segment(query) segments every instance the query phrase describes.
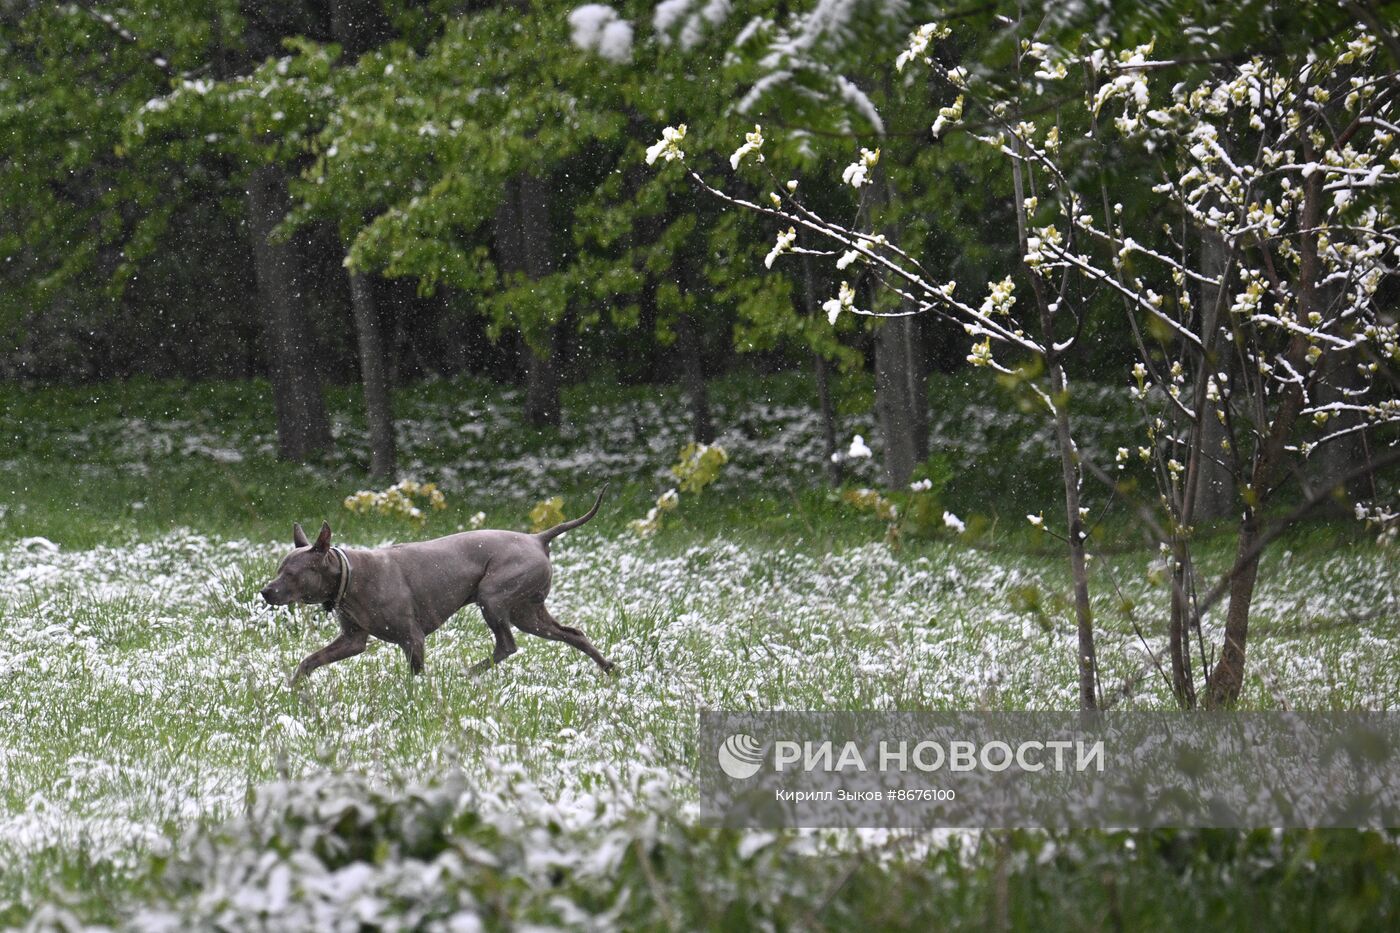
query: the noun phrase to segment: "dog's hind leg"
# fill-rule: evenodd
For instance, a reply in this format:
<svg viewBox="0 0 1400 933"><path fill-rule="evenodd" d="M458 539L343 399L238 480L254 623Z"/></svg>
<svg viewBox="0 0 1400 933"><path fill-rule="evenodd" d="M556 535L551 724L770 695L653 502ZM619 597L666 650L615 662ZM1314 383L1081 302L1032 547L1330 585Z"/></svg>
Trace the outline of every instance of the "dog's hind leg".
<svg viewBox="0 0 1400 933"><path fill-rule="evenodd" d="M510 614L497 604L481 602L480 606L483 617L496 640L491 657L479 661L469 669L469 673L474 675L502 662L518 650L510 626Z"/></svg>
<svg viewBox="0 0 1400 933"><path fill-rule="evenodd" d="M591 642L581 630L570 626L563 626L556 621L541 602L521 607L516 624L521 630L543 638L560 641L586 654L594 660L603 671L611 672L614 666Z"/></svg>
<svg viewBox="0 0 1400 933"><path fill-rule="evenodd" d="M404 652L412 674L417 676L424 671L424 657L425 635L415 626L410 628L406 640L402 643L401 647Z"/></svg>

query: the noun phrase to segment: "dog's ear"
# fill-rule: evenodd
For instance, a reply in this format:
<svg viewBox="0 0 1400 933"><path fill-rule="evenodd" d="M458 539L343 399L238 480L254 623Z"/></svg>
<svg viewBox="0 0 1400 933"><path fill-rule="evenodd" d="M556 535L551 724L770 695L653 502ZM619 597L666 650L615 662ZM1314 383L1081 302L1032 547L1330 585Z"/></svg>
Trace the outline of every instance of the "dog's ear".
<svg viewBox="0 0 1400 933"><path fill-rule="evenodd" d="M293 536L294 547L307 547L310 543L302 527L299 523L294 523Z"/></svg>
<svg viewBox="0 0 1400 933"><path fill-rule="evenodd" d="M330 545L331 537L332 532L328 522L324 521L316 540L311 549L316 552L323 552L327 551Z"/></svg>

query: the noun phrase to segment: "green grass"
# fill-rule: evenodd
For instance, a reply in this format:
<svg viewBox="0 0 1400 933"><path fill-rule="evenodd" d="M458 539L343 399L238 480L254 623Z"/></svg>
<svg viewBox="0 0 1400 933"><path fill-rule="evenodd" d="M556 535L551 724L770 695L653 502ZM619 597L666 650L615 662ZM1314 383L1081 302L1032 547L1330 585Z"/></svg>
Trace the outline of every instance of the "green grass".
<svg viewBox="0 0 1400 933"><path fill-rule="evenodd" d="M421 528L344 511L340 500L364 484L355 393L330 393L342 453L310 468L278 463L271 454L271 414L264 385L147 384L0 391L0 437L15 438L0 475L0 924L64 906L85 920L122 924L151 909L196 926L248 923L255 914L229 907L241 889L268 898L275 864L299 866L282 925L315 899L307 852L323 866L362 869L389 916L444 919L471 903L489 928L524 919L566 926L611 910L614 926L841 928L853 925L985 928L1004 916L1016 928L1162 927L1172 915L1215 928L1362 928L1395 911L1393 838L1363 833L1017 833L901 842L884 851L849 836L721 834L685 820L697 709L1058 709L1074 705L1073 629L1061 550L1025 527L1025 512L1054 509L1053 472L1033 442L1035 422L979 385L935 381L937 454L952 471L936 502L985 529L970 543L936 526L888 548L882 523L824 488L802 379L738 377L715 385L715 405L732 457L724 477L644 542L626 530L662 489L686 419L675 394L584 385L568 391L562 432L531 432L517 422L512 398L474 381L425 383L396 395L408 473L444 483L450 505ZM520 636L521 653L478 680L462 673L490 644L475 608L429 638L427 677L411 679L398 649L385 645L317 673L303 692L282 684L301 656L329 640L334 624L316 609L270 613L254 596L290 545L290 522L331 518L338 540L358 545L447 534L485 510L488 526L524 528L532 502L560 492L577 514L605 478L615 489L598 520L556 544L555 615L584 629L623 672L611 681L566 647ZM1317 523L1280 540L1262 574L1245 700L1250 708L1394 709L1400 702L1394 555L1351 528ZM1160 648L1162 591L1125 515L1111 515L1096 543L1095 596L1105 686L1137 676L1145 662L1106 576L1112 573ZM1100 447L1132 432L1124 413L1102 392L1083 411ZM848 433L870 432L868 385L852 380L839 388ZM373 816L307 816L347 794L370 802ZM1169 708L1166 687L1149 675L1127 705ZM1232 557L1228 534L1208 540L1200 559L1219 572ZM417 895L411 875L437 864L437 893ZM435 787L445 774L466 782L467 792ZM864 463L851 484L874 483L874 464Z"/></svg>

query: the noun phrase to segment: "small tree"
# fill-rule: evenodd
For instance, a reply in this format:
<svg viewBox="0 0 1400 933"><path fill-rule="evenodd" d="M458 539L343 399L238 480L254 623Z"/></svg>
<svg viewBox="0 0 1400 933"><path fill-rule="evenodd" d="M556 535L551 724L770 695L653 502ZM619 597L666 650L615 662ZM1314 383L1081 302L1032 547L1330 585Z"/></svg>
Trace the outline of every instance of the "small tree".
<svg viewBox="0 0 1400 933"><path fill-rule="evenodd" d="M1098 702L1080 483L1086 470L1112 481L1100 466L1085 461L1074 438L1066 364L1103 289L1117 298L1142 358L1132 371L1148 434L1135 456L1150 465L1159 496L1141 510L1167 555L1171 589L1168 630L1174 691L1183 707L1198 703L1188 636L1194 632L1209 707L1233 704L1241 690L1250 607L1261 552L1326 491L1304 490L1303 505L1266 530L1261 518L1299 462L1324 444L1399 419L1393 368L1400 355L1395 323L1383 315L1376 294L1392 271L1400 232L1382 190L1397 179L1392 74L1375 66L1375 39L1361 27L1290 70L1252 61L1174 88L1169 106L1153 110L1147 75L1178 63L1150 60L1151 45L1112 55L1103 46L1070 52L1027 39L1016 44L1014 81L1005 86L941 60L936 47L950 32L932 23L917 30L895 65L924 62L943 83L950 99L931 126L934 137L968 121L1009 161L1023 278L1029 285L1031 315L1018 314L1014 276L993 284L979 305L959 299L954 281L940 282L917 259L881 235L832 222L804 204L797 182L774 179L766 202L735 196L688 169L692 181L718 199L777 219L782 227L769 259L789 253L837 257L838 270L860 264L914 313L930 313L961 325L974 340L968 359L1034 391L1053 420L1060 458L1079 644L1080 705L1087 710ZM1235 563L1205 592L1191 552L1199 479L1212 462L1227 470L1238 492L1240 515ZM1110 144L1159 151L1162 179L1143 230L1129 237L1121 204L1110 203L1104 166ZM1073 68L1085 74L1085 95L1031 108L1027 89L1063 83ZM1204 613L1228 592L1230 599L1219 657L1207 653L1201 623ZM648 152L648 161L684 161L685 126L669 128ZM869 184L881 154L865 149L841 176L855 188ZM861 314L854 287L845 282L825 307L833 324L844 313ZM733 157L736 165L765 144L757 127ZM830 251L797 246L798 229L836 246ZM1123 100L1122 116L1100 121L1105 105ZM1211 420L1225 428L1214 449L1206 447ZM1328 432L1326 425L1341 412L1351 416L1346 427ZM1392 512L1364 504L1357 512L1385 518ZM1379 468L1397 458L1393 450L1363 468ZM1065 127L1085 141L1061 147ZM1320 400L1330 379L1334 399ZM1120 449L1121 467L1136 453Z"/></svg>
<svg viewBox="0 0 1400 933"><path fill-rule="evenodd" d="M1112 146L1139 146L1160 153L1155 222L1132 229L1101 179L1096 200L1075 192L1067 158L1032 131L1014 131L1013 153L1054 181L1058 219L1079 234L1071 240L1049 223L1036 229L1035 265L1070 272L1117 295L1141 356L1131 375L1146 427L1146 443L1136 451L1119 450L1120 467L1137 458L1150 465L1158 497L1154 526L1165 555L1171 586L1168 630L1172 689L1181 706L1233 706L1242 690L1251 604L1262 551L1301 511L1265 528L1264 515L1294 479L1299 480L1305 509L1345 484L1348 475L1322 489L1308 488L1302 464L1319 449L1400 419L1393 367L1400 357L1395 324L1377 297L1393 271L1400 231L1386 187L1400 180L1394 111L1397 86L1372 34L1360 27L1294 61L1254 59L1192 83L1177 84L1162 107L1154 109L1147 75L1175 63L1150 60L1150 44L1110 58L1104 49L1072 57L1032 45L1042 73L1053 77L1081 67L1089 89L1089 151L1101 164ZM1235 564L1208 590L1192 555L1204 475L1224 470L1235 492L1238 521ZM1229 595L1219 654L1208 650L1201 629L1205 612ZM1357 473L1372 471L1397 459L1395 450L1358 465ZM1101 115L1121 102L1122 112L1110 122ZM1203 697L1198 695L1197 668L1205 674Z"/></svg>

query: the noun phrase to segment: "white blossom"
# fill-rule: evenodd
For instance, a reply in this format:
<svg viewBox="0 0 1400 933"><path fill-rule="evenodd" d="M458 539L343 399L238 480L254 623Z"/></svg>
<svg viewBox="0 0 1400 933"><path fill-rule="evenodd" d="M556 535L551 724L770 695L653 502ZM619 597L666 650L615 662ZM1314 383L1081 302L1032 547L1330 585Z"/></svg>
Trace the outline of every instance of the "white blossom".
<svg viewBox="0 0 1400 933"><path fill-rule="evenodd" d="M823 303L823 309L827 314L829 322L833 327L842 311L854 311L855 292L848 282L844 281L840 284L838 296Z"/></svg>
<svg viewBox="0 0 1400 933"><path fill-rule="evenodd" d="M686 124L681 124L674 127L668 126L663 129L662 138L647 149L645 162L649 165L654 164L658 156L668 162L678 159L684 161L685 153L679 148L679 143L684 139L686 132Z"/></svg>
<svg viewBox="0 0 1400 933"><path fill-rule="evenodd" d="M752 152L758 153L756 161L763 162L764 157L760 150L764 141L760 125L755 124L753 132L746 134L745 142L731 155L730 160L732 169L737 170L740 163L745 156Z"/></svg>
<svg viewBox="0 0 1400 933"><path fill-rule="evenodd" d="M988 316L997 315L1009 315L1010 311L1016 300L1014 293L1014 283L1011 277L1007 276L1003 280L992 284L990 292L980 308L981 313Z"/></svg>
<svg viewBox="0 0 1400 933"><path fill-rule="evenodd" d="M791 227L787 231L781 232L777 235L775 244L765 258L764 263L765 267L771 268L776 258L786 252L790 251L796 239L796 229Z"/></svg>
<svg viewBox="0 0 1400 933"><path fill-rule="evenodd" d="M929 45L934 39L947 37L950 33L949 27L927 22L910 35L908 47L897 57L895 65L897 71L902 71L906 64L916 58L928 61L926 54Z"/></svg>
<svg viewBox="0 0 1400 933"><path fill-rule="evenodd" d="M961 121L963 114L964 96L960 94L950 106L940 108L937 118L931 128L932 136L939 137L944 127L950 123L956 123Z"/></svg>
<svg viewBox="0 0 1400 933"><path fill-rule="evenodd" d="M873 151L862 147L859 159L849 165L843 170L842 177L843 182L857 189L870 182L869 172L878 164L880 153L879 148Z"/></svg>

